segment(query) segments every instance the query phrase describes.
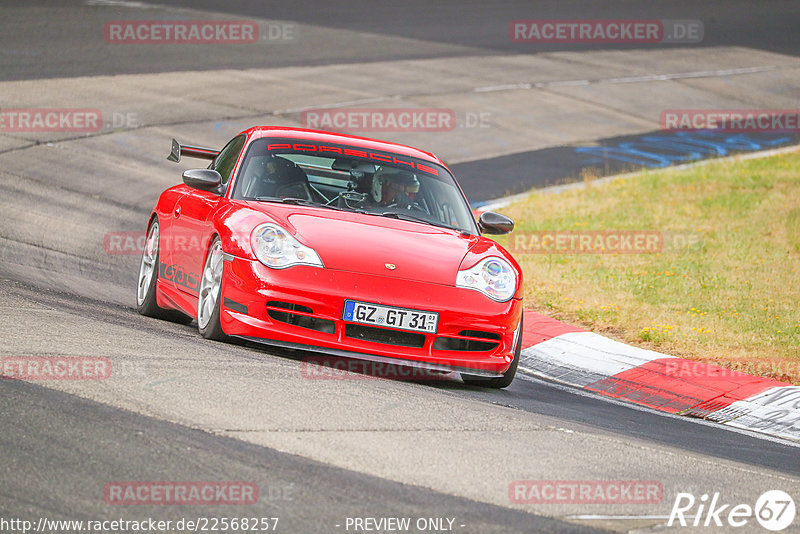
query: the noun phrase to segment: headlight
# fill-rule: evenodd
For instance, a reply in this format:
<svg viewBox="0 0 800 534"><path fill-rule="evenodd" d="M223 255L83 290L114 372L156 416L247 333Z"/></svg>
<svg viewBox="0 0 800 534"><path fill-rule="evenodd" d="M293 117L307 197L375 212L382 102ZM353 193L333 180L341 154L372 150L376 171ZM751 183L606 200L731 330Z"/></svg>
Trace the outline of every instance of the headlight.
<svg viewBox="0 0 800 534"><path fill-rule="evenodd" d="M265 223L256 227L251 234L251 244L254 254L258 260L268 267L278 269L286 268L296 265L306 265L324 267L318 255L315 250L300 243L285 230L276 224Z"/></svg>
<svg viewBox="0 0 800 534"><path fill-rule="evenodd" d="M456 282L456 286L480 291L493 300L500 302L505 302L512 298L516 291L517 279L516 274L508 262L498 257L490 257L482 260L470 268L458 271Z"/></svg>

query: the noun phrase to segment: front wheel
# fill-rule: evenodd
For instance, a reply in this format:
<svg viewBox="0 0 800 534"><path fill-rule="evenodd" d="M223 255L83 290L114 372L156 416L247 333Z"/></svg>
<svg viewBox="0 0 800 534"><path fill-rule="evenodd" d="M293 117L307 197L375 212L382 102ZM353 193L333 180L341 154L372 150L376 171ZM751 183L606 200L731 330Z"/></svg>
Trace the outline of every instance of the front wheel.
<svg viewBox="0 0 800 534"><path fill-rule="evenodd" d="M462 374L462 379L465 384L482 387L499 389L504 388L510 385L515 377L521 353L523 324L521 315L517 334L515 340L516 347L513 359L509 368L500 377L490 378L480 377L466 374Z"/></svg>
<svg viewBox="0 0 800 534"><path fill-rule="evenodd" d="M224 342L228 337L222 329L220 322L220 305L223 275L223 249L219 238L215 237L208 253L203 271L198 299L198 310L197 319L199 332L205 338Z"/></svg>

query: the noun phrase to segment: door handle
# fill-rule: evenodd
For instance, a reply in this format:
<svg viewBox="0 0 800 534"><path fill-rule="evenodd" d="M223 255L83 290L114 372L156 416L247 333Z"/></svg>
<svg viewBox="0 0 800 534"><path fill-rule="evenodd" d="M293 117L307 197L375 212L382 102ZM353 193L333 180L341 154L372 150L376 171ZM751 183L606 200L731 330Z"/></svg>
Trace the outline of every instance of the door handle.
<svg viewBox="0 0 800 534"><path fill-rule="evenodd" d="M177 218L180 216L181 210L180 206L177 206L174 211L174 215L176 219Z"/></svg>

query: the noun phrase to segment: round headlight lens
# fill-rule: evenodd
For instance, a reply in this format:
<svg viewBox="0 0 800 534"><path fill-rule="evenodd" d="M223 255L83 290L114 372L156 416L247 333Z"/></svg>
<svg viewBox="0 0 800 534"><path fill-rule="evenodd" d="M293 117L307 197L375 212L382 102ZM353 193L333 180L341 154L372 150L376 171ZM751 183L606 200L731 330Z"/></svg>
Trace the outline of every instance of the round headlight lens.
<svg viewBox="0 0 800 534"><path fill-rule="evenodd" d="M321 260L315 250L302 244L285 230L276 224L270 223L265 223L256 227L251 234L251 245L254 254L259 261L268 267L279 269L290 267L296 265L306 265L323 267Z"/></svg>
<svg viewBox="0 0 800 534"><path fill-rule="evenodd" d="M470 268L458 271L456 286L480 291L495 301L504 302L512 298L516 290L517 277L515 272L509 263L498 257L489 257L479 262Z"/></svg>

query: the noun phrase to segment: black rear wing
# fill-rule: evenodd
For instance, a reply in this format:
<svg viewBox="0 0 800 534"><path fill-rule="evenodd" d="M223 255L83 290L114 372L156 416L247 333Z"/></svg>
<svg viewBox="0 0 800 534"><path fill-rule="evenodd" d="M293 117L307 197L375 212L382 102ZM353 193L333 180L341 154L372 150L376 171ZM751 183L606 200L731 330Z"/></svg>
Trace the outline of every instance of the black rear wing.
<svg viewBox="0 0 800 534"><path fill-rule="evenodd" d="M201 159L214 160L218 155L220 151L212 149L187 145L182 145L173 137L171 151L167 158L169 160L178 163L182 156L191 157Z"/></svg>

